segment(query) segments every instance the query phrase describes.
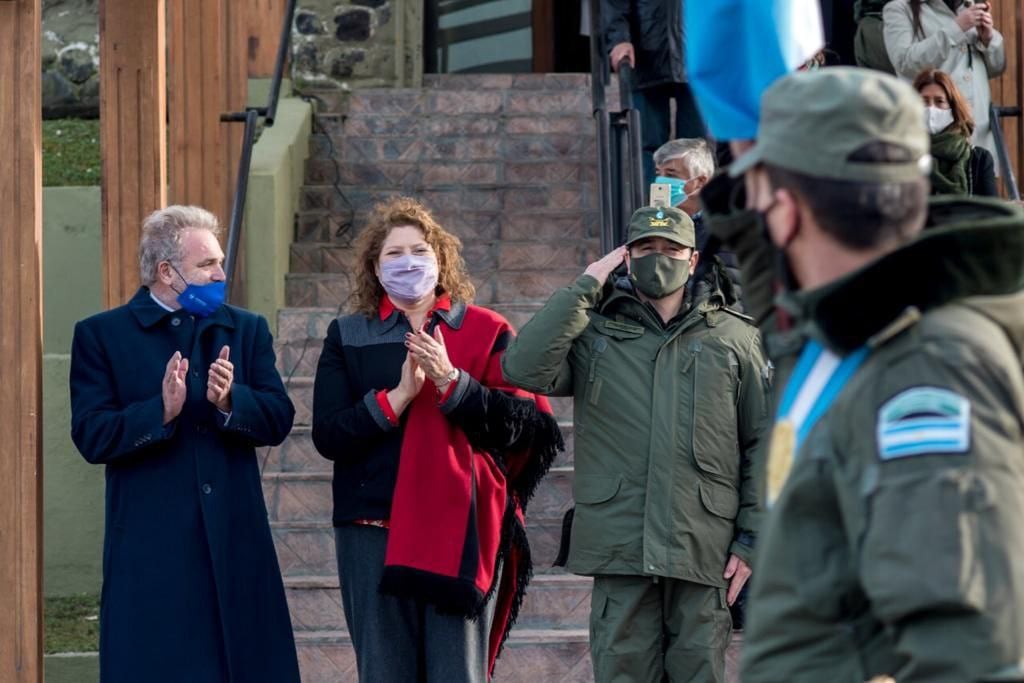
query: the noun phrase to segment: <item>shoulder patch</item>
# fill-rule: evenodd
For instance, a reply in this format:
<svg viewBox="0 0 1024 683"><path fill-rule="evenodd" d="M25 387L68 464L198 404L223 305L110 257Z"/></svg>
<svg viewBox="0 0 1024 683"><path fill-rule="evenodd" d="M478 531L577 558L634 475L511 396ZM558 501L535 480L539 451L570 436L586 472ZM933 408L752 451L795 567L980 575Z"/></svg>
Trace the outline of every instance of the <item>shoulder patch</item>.
<svg viewBox="0 0 1024 683"><path fill-rule="evenodd" d="M882 460L890 460L904 457L933 454L966 454L970 447L970 404L967 398L950 390L934 387L915 387L904 391L882 405L878 412L877 435L879 455Z"/></svg>

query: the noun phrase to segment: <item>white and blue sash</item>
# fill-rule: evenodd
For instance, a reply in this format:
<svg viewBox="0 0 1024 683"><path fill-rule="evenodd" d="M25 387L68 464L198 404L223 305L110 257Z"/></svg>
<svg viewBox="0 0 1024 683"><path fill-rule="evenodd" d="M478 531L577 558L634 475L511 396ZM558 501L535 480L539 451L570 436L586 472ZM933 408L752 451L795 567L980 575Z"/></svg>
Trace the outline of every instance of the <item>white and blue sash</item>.
<svg viewBox="0 0 1024 683"><path fill-rule="evenodd" d="M840 357L812 339L805 346L783 393L773 432L768 462L768 505L776 500L807 437L820 418L827 413L840 393L869 355L868 347L863 347L844 357Z"/></svg>

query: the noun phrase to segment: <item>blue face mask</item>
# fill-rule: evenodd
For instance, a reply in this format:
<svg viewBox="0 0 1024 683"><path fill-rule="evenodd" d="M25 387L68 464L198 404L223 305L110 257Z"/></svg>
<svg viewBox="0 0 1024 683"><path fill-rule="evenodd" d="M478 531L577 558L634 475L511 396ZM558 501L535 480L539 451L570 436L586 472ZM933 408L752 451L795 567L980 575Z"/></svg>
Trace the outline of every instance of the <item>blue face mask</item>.
<svg viewBox="0 0 1024 683"><path fill-rule="evenodd" d="M211 282L205 285L189 284L177 269L172 265L175 271L187 285L184 291L179 293L177 299L184 310L190 314L203 318L207 317L219 308L225 301L225 291L226 283L222 281L218 282Z"/></svg>
<svg viewBox="0 0 1024 683"><path fill-rule="evenodd" d="M681 179L662 176L657 176L654 183L670 185L670 202L673 207L677 207L684 203L688 198L685 188L688 181Z"/></svg>

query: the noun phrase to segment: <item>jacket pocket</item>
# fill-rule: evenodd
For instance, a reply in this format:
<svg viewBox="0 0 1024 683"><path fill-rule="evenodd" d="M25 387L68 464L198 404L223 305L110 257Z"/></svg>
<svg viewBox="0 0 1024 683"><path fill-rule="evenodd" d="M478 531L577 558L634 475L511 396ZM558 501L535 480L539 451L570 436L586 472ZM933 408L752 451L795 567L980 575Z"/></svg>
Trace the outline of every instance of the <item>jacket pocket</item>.
<svg viewBox="0 0 1024 683"><path fill-rule="evenodd" d="M692 399L689 403L690 448L697 468L701 471L723 481L739 483L740 453L737 427L738 376L738 366L734 363L731 351L697 341L691 343L691 353L681 374L689 374L690 390Z"/></svg>
<svg viewBox="0 0 1024 683"><path fill-rule="evenodd" d="M739 494L734 488L725 485L710 483L702 480L699 485L700 500L707 511L719 517L733 521L737 515L739 507Z"/></svg>
<svg viewBox="0 0 1024 683"><path fill-rule="evenodd" d="M609 477L589 475L577 475L574 480L573 491L574 498L577 503L594 505L606 502L615 497L621 486L622 476Z"/></svg>

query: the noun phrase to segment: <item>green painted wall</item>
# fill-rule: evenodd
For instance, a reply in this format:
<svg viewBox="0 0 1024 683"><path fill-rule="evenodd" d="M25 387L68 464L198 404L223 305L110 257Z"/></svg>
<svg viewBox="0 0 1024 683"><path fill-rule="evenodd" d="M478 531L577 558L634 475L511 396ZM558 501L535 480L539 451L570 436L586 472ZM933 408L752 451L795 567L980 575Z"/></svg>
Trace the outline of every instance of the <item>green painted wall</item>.
<svg viewBox="0 0 1024 683"><path fill-rule="evenodd" d="M104 474L102 467L89 465L81 458L70 439L70 407L68 389L69 357L74 322L102 310L100 191L98 187L57 187L44 189L43 201L44 321L43 394L44 552L44 591L48 596L100 591L102 558Z"/></svg>
<svg viewBox="0 0 1024 683"><path fill-rule="evenodd" d="M312 122L312 109L310 104L298 98L284 96L288 91L283 89L278 105L274 126L262 130L261 135L253 150L246 205L244 237L245 241L247 308L266 317L276 335L278 310L285 305L285 276L289 269L290 246L294 238L294 228L300 187L303 183Z"/></svg>

